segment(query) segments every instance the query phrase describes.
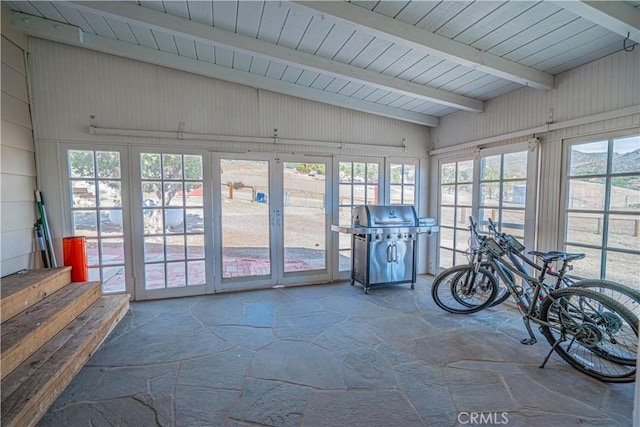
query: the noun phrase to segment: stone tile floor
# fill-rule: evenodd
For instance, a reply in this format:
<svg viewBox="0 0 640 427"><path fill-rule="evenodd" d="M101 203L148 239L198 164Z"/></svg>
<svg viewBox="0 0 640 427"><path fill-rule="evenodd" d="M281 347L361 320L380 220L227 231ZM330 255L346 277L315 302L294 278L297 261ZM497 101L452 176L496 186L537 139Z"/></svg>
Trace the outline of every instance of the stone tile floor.
<svg viewBox="0 0 640 427"><path fill-rule="evenodd" d="M505 424L509 426L631 426L635 385L603 383L577 372L554 354L544 370L537 367L550 347L542 336L535 346L523 346L518 341L527 334L517 312L502 306L472 315L452 315L439 310L430 298L430 279L422 276L413 292L405 285L373 288L369 295L347 283L266 290L134 303L130 312L41 420L40 426L217 426L269 425L274 426L440 426L471 425L472 413L483 413L485 424Z"/></svg>

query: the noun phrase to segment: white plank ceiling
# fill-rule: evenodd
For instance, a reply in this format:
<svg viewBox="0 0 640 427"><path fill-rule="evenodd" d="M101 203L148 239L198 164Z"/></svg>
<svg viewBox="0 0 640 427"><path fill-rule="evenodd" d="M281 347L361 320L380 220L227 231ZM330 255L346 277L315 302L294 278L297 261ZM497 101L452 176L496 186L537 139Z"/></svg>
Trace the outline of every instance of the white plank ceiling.
<svg viewBox="0 0 640 427"><path fill-rule="evenodd" d="M341 2L226 1L50 2L2 1L12 12L11 22L27 34L299 97L436 127L439 118L459 110L482 112L486 101L524 86L542 90L552 90L556 74L640 43L640 2L520 1L363 1Z"/></svg>

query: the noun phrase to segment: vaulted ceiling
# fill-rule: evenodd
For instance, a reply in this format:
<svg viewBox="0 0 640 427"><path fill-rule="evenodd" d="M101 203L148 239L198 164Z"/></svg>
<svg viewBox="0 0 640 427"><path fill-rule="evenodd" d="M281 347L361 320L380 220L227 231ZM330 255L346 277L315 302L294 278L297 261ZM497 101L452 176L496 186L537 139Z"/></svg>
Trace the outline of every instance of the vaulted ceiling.
<svg viewBox="0 0 640 427"><path fill-rule="evenodd" d="M554 89L554 75L640 43L640 2L542 1L290 1L181 1L100 2L64 1L43 2L2 1L12 11L11 22L26 34L298 97L430 126L437 126L439 118L460 110L482 113L486 101L524 86L544 91Z"/></svg>

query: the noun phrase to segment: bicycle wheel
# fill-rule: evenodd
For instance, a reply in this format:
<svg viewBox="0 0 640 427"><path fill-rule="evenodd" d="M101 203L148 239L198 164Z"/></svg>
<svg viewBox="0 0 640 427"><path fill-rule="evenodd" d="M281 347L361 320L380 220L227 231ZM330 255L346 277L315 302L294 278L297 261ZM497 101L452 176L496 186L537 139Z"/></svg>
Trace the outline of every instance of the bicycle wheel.
<svg viewBox="0 0 640 427"><path fill-rule="evenodd" d="M622 284L610 281L597 279L588 279L577 281L569 286L575 287L586 288L594 290L613 299L631 311L635 316L640 318L640 292Z"/></svg>
<svg viewBox="0 0 640 427"><path fill-rule="evenodd" d="M589 289L569 287L554 291L543 301L539 319L548 324L541 326L541 332L559 355L573 367L586 374L602 381L622 383L635 381L636 363L635 363L638 341L637 318L625 307L608 297ZM635 362L631 363L619 363L623 360Z"/></svg>
<svg viewBox="0 0 640 427"><path fill-rule="evenodd" d="M486 269L492 273L498 284L498 288L495 299L490 306L492 307L500 304L507 300L511 295L508 287L495 272L489 263L482 263L481 267ZM512 283L515 283L513 274L510 272L505 270L504 272Z"/></svg>
<svg viewBox="0 0 640 427"><path fill-rule="evenodd" d="M471 313L479 311L489 306L496 296L498 286L495 277L487 270L481 267L476 274L473 267L469 265L463 265L450 268L439 274L434 280L431 290L432 296L436 305L446 311L458 314Z"/></svg>

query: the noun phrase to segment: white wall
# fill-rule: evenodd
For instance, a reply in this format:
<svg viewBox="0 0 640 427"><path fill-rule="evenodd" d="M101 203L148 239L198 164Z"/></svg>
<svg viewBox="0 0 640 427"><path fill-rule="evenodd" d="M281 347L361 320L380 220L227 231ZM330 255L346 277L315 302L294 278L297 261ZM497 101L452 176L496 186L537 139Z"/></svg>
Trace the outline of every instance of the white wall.
<svg viewBox="0 0 640 427"><path fill-rule="evenodd" d="M36 173L31 119L27 83L27 76L24 52L28 46L26 36L12 29L8 21L9 11L2 5L1 72L2 87L1 96L2 111L1 116L1 128L0 151L1 162L0 177L1 184L0 197L0 241L2 242L0 250L0 277L28 268L36 268L36 263L33 225L37 219L35 206L34 191L36 187Z"/></svg>
<svg viewBox="0 0 640 427"><path fill-rule="evenodd" d="M437 153L432 159L432 207L437 194L436 183L438 159L444 157L472 157L476 146L487 147L525 141L535 136L541 140L540 154L538 222L537 227L537 248L541 250L557 249L561 218L558 214L561 204L560 196L562 169L562 140L572 138L591 138L604 133L640 131L640 48L631 52L622 51L556 76L556 89L545 92L526 88L501 96L486 103L486 112L479 114L460 112L442 118L439 127L432 130L432 148ZM584 123L570 127L574 120ZM601 118L609 112L611 118Z"/></svg>
<svg viewBox="0 0 640 427"><path fill-rule="evenodd" d="M159 131L177 131L179 122L185 122L185 132L250 137L271 137L276 128L279 138L376 145L401 145L404 138L407 148L406 152L390 151L384 148L334 148L294 144L280 147L280 151L294 151L298 153L311 153L405 157L426 159L429 128L422 126L274 93L97 52L30 37L29 73L33 97L34 132L39 162L38 176L42 177L44 194L52 195L48 203L56 248L60 249L63 207L58 196L62 193L57 157L57 143L62 142L98 142L108 144L177 144L209 148L221 151L238 149L273 150L272 146L250 143L160 140L91 135L87 132L90 115L95 115L96 127L135 129Z"/></svg>

